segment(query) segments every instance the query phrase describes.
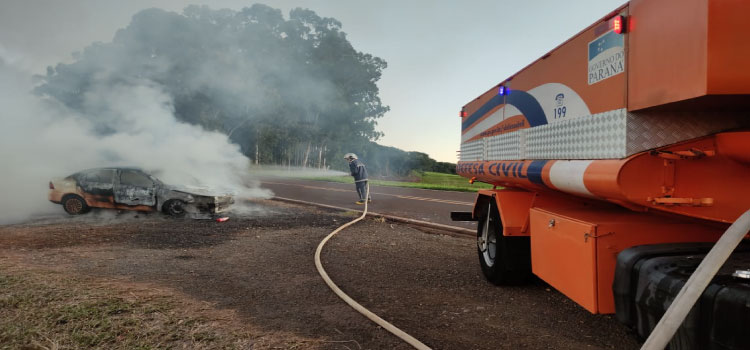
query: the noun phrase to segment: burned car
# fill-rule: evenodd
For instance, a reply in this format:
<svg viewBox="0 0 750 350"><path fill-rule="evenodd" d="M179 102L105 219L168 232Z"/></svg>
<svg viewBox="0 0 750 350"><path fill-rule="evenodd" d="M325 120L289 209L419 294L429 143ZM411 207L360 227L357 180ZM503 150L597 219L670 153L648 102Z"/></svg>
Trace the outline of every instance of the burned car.
<svg viewBox="0 0 750 350"><path fill-rule="evenodd" d="M137 168L117 168L113 167L84 170L62 179L54 179L49 184L49 200L54 203L61 204L68 214L75 215L86 213L91 208L105 208L142 211L160 211L173 216L182 216L189 213L215 214L226 210L234 201L232 194L214 194L201 188L184 188L165 184L153 176Z"/></svg>

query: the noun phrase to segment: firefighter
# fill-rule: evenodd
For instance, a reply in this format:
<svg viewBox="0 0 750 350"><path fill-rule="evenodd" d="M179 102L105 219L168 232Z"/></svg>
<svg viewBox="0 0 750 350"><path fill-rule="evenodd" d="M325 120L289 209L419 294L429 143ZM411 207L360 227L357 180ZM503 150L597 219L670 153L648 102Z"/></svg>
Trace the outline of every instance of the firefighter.
<svg viewBox="0 0 750 350"><path fill-rule="evenodd" d="M368 181L367 172L365 166L358 158L355 154L351 153L347 153L343 158L349 162L350 173L354 178L355 183L357 192L360 199L355 203L360 205L365 203L365 197L367 194L367 185ZM366 199L371 203L371 195Z"/></svg>

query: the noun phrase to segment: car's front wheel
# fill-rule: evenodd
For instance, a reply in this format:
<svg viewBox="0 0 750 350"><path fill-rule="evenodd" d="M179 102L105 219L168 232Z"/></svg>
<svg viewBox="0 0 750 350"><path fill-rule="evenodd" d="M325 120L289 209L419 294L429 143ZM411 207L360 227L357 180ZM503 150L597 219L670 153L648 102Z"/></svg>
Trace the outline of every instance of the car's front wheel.
<svg viewBox="0 0 750 350"><path fill-rule="evenodd" d="M175 217L180 217L185 215L186 211L186 204L184 201L177 199L171 199L164 203L162 207L162 211L168 215Z"/></svg>
<svg viewBox="0 0 750 350"><path fill-rule="evenodd" d="M63 198L62 203L64 209L68 214L73 215L78 215L83 214L89 211L90 207L88 206L83 198L77 195L68 195Z"/></svg>

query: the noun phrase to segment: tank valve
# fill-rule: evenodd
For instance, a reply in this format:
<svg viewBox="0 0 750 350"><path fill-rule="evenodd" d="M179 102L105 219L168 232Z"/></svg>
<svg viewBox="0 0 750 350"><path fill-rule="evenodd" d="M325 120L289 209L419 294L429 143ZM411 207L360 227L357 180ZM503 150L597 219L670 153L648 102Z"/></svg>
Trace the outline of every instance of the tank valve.
<svg viewBox="0 0 750 350"><path fill-rule="evenodd" d="M750 270L737 270L731 275L736 278L746 279L750 279Z"/></svg>

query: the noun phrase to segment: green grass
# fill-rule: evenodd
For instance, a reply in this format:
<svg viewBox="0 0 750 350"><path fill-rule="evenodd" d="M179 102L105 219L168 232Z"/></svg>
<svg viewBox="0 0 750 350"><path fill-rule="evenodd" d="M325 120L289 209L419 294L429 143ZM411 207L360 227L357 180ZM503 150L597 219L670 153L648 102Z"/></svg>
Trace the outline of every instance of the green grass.
<svg viewBox="0 0 750 350"><path fill-rule="evenodd" d="M370 185L381 186L402 187L454 191L473 192L482 189L490 189L494 186L488 184L477 182L473 184L469 184L468 179L457 175L431 172L424 172L417 181L413 182L405 181L396 181L370 180ZM346 175L344 176L327 176L305 177L305 179L320 181L325 181L345 183L353 183L353 177Z"/></svg>

